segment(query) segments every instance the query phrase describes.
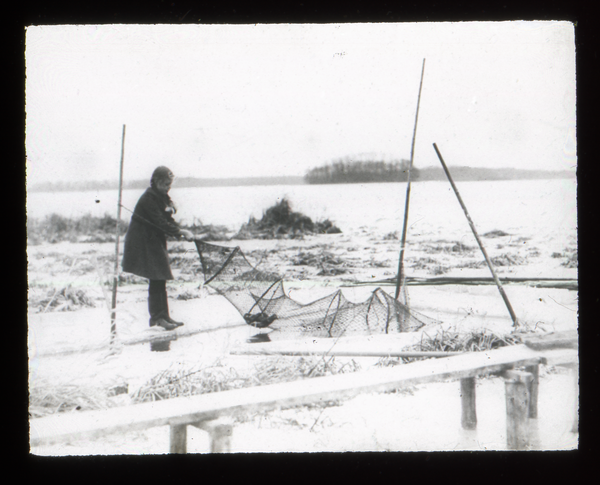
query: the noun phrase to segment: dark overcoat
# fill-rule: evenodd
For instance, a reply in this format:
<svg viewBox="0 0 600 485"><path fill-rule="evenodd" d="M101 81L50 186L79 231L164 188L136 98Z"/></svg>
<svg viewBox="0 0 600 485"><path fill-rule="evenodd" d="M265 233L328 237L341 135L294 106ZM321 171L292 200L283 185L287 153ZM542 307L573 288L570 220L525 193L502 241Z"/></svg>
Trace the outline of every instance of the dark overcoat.
<svg viewBox="0 0 600 485"><path fill-rule="evenodd" d="M125 237L122 265L123 271L135 274L139 276L153 280L169 280L173 279L167 251L167 235L177 237L181 235L180 227L173 219L174 206L169 196L158 191L154 187L149 187L140 198L135 207L127 233Z"/></svg>

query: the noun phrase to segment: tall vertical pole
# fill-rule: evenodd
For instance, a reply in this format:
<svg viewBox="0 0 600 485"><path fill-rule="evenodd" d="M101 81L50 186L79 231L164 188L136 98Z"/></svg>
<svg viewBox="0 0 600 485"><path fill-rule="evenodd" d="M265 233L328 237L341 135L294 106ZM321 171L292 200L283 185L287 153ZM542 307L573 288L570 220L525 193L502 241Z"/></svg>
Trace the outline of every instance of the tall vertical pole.
<svg viewBox="0 0 600 485"><path fill-rule="evenodd" d="M126 125L123 125L122 136L122 143L120 163L119 185L117 214L116 227L115 261L114 265L111 314L111 328L110 343L112 347L116 339L116 310L118 278L119 250L120 235L119 230L119 226L121 214L122 192L123 169L124 159L124 149Z"/></svg>
<svg viewBox="0 0 600 485"><path fill-rule="evenodd" d="M425 65L425 59L423 59L421 77L419 89L417 106L412 140L410 161L408 173L404 215L403 231L402 233L400 254L396 286L395 299L398 300L401 286L403 286L405 277L404 270L404 265L403 261L404 257L406 243L408 216L411 186L411 175L414 158L414 152L418 119L421 95Z"/></svg>
<svg viewBox="0 0 600 485"><path fill-rule="evenodd" d="M514 328L518 328L518 320L498 277L493 267L493 265L480 239L473 222L462 199L446 165L436 144L433 142L433 146L441 163L445 173L455 193L477 242L481 250L495 282L512 319Z"/></svg>

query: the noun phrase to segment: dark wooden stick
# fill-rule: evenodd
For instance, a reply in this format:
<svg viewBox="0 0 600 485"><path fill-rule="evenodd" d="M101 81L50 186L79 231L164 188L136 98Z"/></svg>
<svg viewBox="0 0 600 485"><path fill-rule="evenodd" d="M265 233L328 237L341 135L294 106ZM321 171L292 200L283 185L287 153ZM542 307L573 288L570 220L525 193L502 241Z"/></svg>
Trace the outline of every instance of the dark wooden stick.
<svg viewBox="0 0 600 485"><path fill-rule="evenodd" d="M400 292L400 288L403 284L404 276L404 267L403 263L406 241L409 206L411 186L411 175L414 158L414 151L416 136L418 118L423 81L425 64L425 59L423 59L422 69L415 120L411 148L411 152L407 183L403 228L399 261L398 272L395 296L395 299L398 300Z"/></svg>
<svg viewBox="0 0 600 485"><path fill-rule="evenodd" d="M187 427L185 423L181 425L170 425L170 454L183 454L187 453Z"/></svg>
<svg viewBox="0 0 600 485"><path fill-rule="evenodd" d="M436 144L432 143L434 148L450 183L454 191L466 217L477 242L482 252L496 284L501 295L510 314L513 323L513 327L517 327L518 323L517 318L505 292L489 258L476 230L473 222L462 199L446 165Z"/></svg>
<svg viewBox="0 0 600 485"><path fill-rule="evenodd" d="M197 428L208 432L210 440L210 453L229 453L231 450L231 439L233 432L233 424L231 418L224 417L213 420L197 422L191 424Z"/></svg>
<svg viewBox="0 0 600 485"><path fill-rule="evenodd" d="M112 299L111 322L111 333L110 340L111 346L115 343L116 337L116 303L118 280L119 248L120 237L119 230L119 226L121 214L122 190L123 171L124 153L124 147L126 126L123 124L122 137L122 143L120 165L120 167L118 201L118 206L116 226L115 262L114 265Z"/></svg>
<svg viewBox="0 0 600 485"><path fill-rule="evenodd" d="M529 373L511 370L505 373L505 393L507 417L506 423L507 429L507 447L511 450L525 450L529 448L528 412L529 412L529 387L533 378Z"/></svg>
<svg viewBox="0 0 600 485"><path fill-rule="evenodd" d="M494 278L484 277L435 277L431 278L415 277L405 277L403 285L408 286L428 286L461 285L473 286L484 285L495 285ZM578 280L566 278L548 278L504 277L500 279L503 285L523 285L538 288L551 288L572 290L576 291L578 288ZM342 285L345 286L376 286L391 285L396 286L397 282L396 277L381 280L359 281Z"/></svg>
<svg viewBox="0 0 600 485"><path fill-rule="evenodd" d="M538 406L539 384L539 365L535 365L526 367L526 371L530 373L533 378L529 386L529 391L530 397L529 404L528 417L534 419L538 419Z"/></svg>
<svg viewBox="0 0 600 485"><path fill-rule="evenodd" d="M470 377L468 378L464 378L460 380L461 396L461 423L464 430L474 430L477 426L476 401L476 377Z"/></svg>

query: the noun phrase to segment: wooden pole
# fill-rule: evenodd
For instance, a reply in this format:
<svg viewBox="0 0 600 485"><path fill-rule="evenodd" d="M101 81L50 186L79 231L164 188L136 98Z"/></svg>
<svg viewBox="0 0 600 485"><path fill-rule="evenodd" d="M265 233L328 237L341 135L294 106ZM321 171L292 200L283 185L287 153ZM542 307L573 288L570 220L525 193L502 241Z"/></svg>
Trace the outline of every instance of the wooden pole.
<svg viewBox="0 0 600 485"><path fill-rule="evenodd" d="M122 190L123 170L125 137L126 125L123 125L122 136L122 143L120 165L119 183L118 202L116 228L115 259L114 265L111 313L111 329L110 342L111 346L115 343L116 337L116 310L118 278L119 250L120 235L119 232L119 226L121 214Z"/></svg>
<svg viewBox="0 0 600 485"><path fill-rule="evenodd" d="M170 425L170 454L183 454L187 453L187 427L186 423L181 425Z"/></svg>
<svg viewBox="0 0 600 485"><path fill-rule="evenodd" d="M231 439L233 432L233 420L229 417L221 417L214 420L192 423L192 425L207 432L208 432L210 440L210 453L227 453L231 452Z"/></svg>
<svg viewBox="0 0 600 485"><path fill-rule="evenodd" d="M574 433L579 433L579 365L577 364L572 366L571 371L574 395L573 398L573 422L571 431Z"/></svg>
<svg viewBox="0 0 600 485"><path fill-rule="evenodd" d="M433 146L437 154L448 179L454 191L466 217L477 242L482 252L496 284L508 310L513 322L513 327L517 328L518 324L517 318L505 292L489 258L476 230L473 222L461 197L438 148L434 142Z"/></svg>
<svg viewBox="0 0 600 485"><path fill-rule="evenodd" d="M464 378L460 380L461 394L461 405L462 411L461 422L463 429L470 430L476 429L477 425L476 402L476 377L470 377L468 378Z"/></svg>
<svg viewBox="0 0 600 485"><path fill-rule="evenodd" d="M422 69L415 120L411 148L411 153L408 173L407 186L404 215L403 229L401 241L401 245L396 286L395 299L398 300L401 286L404 284L404 267L403 263L406 241L409 206L411 186L411 175L414 158L414 152L416 136L418 118L420 103L423 81L425 65L425 59L423 59Z"/></svg>
<svg viewBox="0 0 600 485"><path fill-rule="evenodd" d="M533 376L528 373L520 371L507 371L505 374L505 388L507 419L506 423L507 427L507 448L513 450L523 450L528 449L529 445L528 417L529 407L529 389Z"/></svg>
<svg viewBox="0 0 600 485"><path fill-rule="evenodd" d="M529 391L530 395L528 417L534 419L538 419L538 406L539 384L539 365L532 366L526 367L526 371L530 373L533 378L529 386Z"/></svg>

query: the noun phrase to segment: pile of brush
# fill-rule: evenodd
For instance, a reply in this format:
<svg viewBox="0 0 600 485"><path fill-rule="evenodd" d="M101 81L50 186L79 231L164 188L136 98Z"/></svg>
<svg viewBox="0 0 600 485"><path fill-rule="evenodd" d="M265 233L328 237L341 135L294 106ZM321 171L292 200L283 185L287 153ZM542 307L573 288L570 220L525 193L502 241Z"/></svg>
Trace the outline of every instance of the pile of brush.
<svg viewBox="0 0 600 485"><path fill-rule="evenodd" d="M292 211L289 201L285 197L264 212L262 218L258 221L252 216L248 222L241 227L239 231L234 237L234 239L267 239L290 238L300 238L307 234L323 234L342 233L329 219L322 222L313 222L311 218L301 213Z"/></svg>

